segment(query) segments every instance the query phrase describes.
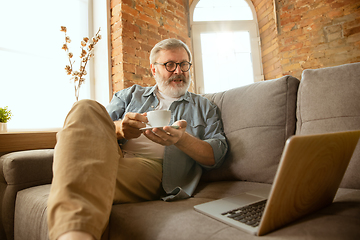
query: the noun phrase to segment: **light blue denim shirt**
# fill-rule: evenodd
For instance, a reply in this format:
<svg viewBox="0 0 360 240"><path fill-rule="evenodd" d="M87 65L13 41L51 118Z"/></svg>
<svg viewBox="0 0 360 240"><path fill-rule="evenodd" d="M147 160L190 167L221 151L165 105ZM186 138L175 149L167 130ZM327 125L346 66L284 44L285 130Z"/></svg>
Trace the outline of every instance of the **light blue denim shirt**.
<svg viewBox="0 0 360 240"><path fill-rule="evenodd" d="M170 125L179 120L187 120L187 126L186 131L190 134L209 143L212 147L215 159L215 165L208 167L197 162L173 145L165 147L163 163L163 175L162 184L165 191L168 195L162 199L166 201L188 198L192 195L200 179L203 169L210 169L219 167L222 163L228 148L227 142L223 133L223 128L219 109L207 99L199 95L188 92L177 101L171 104L170 108L172 115ZM142 113L154 110L159 103L155 93L157 86L149 87L142 87L138 85L133 86L115 93L112 100L106 108L111 118L115 121L121 119L128 112L133 112ZM119 141L120 145L126 143L126 140Z"/></svg>

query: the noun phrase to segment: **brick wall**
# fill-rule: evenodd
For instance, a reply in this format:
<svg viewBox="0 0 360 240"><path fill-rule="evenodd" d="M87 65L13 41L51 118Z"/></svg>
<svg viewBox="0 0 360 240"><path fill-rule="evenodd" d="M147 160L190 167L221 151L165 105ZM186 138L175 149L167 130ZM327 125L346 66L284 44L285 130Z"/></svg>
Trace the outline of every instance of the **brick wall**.
<svg viewBox="0 0 360 240"><path fill-rule="evenodd" d="M252 0L254 6L257 14L258 23L261 42L262 57L263 71L265 79L272 79L277 78L282 76L282 71L279 50L279 39L278 34L277 23L278 19L276 17L275 10L274 6L275 2L274 0Z"/></svg>
<svg viewBox="0 0 360 240"><path fill-rule="evenodd" d="M285 75L291 75L300 79L302 71L309 68L313 69L333 66L360 61L360 0L354 0L253 0L257 13L262 43L262 56L265 79L269 79Z"/></svg>
<svg viewBox="0 0 360 240"><path fill-rule="evenodd" d="M150 60L149 62L150 51L155 44L163 39L170 38L179 38L190 46L190 39L188 35L187 1L179 0L111 0L111 23L112 59L112 70L113 92L132 86L134 84L138 84L144 86L151 86L156 83L152 76L150 69Z"/></svg>
<svg viewBox="0 0 360 240"><path fill-rule="evenodd" d="M262 60L265 79L271 79L286 75L291 75L301 79L301 73L304 69L328 67L360 61L360 0L252 0L257 13L262 51ZM145 86L153 85L155 82L149 69L149 53L154 44L162 39L173 37L181 39L191 47L188 29L188 5L192 4L194 0L111 0L112 75L113 81L113 93L136 83Z"/></svg>
<svg viewBox="0 0 360 240"><path fill-rule="evenodd" d="M279 7L279 13L281 17L281 32L280 51L282 59L282 63L283 73L300 77L300 71L304 69L334 66L342 64L360 61L360 0L348 0L306 1L302 0L292 4L289 0L282 2Z"/></svg>

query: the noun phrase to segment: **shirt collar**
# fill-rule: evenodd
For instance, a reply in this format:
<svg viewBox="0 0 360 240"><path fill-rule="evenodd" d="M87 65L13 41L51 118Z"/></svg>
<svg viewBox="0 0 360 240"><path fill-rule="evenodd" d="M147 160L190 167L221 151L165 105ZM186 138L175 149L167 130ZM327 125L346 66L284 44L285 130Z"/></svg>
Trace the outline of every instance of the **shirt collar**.
<svg viewBox="0 0 360 240"><path fill-rule="evenodd" d="M157 85L153 85L155 86L146 89L144 93L144 96L147 97L153 94L155 97L156 93L155 95L155 90L157 89Z"/></svg>

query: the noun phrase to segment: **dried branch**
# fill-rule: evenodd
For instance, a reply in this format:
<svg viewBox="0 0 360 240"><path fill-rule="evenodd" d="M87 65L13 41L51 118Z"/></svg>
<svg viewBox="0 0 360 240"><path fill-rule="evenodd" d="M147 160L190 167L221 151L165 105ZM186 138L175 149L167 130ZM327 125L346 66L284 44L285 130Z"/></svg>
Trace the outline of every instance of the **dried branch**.
<svg viewBox="0 0 360 240"><path fill-rule="evenodd" d="M76 60L72 61L73 53L69 51L68 43L72 43L70 37L66 35L67 29L65 26L61 26L61 30L65 35L65 42L62 47L66 52L69 60L69 65L66 65L65 69L67 74L72 76L71 79L74 83L76 101L78 101L80 87L85 80L84 76L87 76L86 68L88 61L94 56L93 51L95 46L101 38L100 32L100 28L93 38L91 40L85 36L81 42L81 52L80 57L81 59L80 64L79 71L75 71L73 67Z"/></svg>

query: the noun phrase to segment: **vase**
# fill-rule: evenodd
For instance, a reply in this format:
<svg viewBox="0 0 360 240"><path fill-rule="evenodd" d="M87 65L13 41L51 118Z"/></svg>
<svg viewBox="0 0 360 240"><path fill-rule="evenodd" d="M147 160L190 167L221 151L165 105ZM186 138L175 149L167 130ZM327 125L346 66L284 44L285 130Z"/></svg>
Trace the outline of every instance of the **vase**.
<svg viewBox="0 0 360 240"><path fill-rule="evenodd" d="M0 122L0 133L7 132L7 123L4 123Z"/></svg>

